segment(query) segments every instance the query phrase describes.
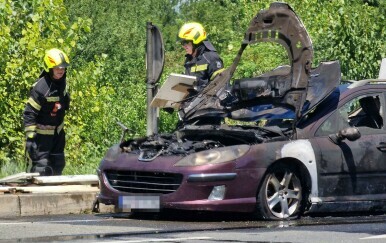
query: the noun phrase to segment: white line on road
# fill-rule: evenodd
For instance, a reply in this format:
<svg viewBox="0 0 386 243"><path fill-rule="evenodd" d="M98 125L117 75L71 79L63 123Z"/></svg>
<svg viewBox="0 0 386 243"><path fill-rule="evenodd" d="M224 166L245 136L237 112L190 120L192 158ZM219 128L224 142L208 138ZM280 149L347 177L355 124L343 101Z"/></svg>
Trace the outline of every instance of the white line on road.
<svg viewBox="0 0 386 243"><path fill-rule="evenodd" d="M82 222L92 222L105 221L109 219L99 219L97 220L72 220L54 221L37 221L19 222L0 222L0 225L11 225L26 224L35 223L33 224L42 223L65 223Z"/></svg>
<svg viewBox="0 0 386 243"><path fill-rule="evenodd" d="M110 241L103 241L103 243L117 243L121 242L128 243L133 243L150 242L173 242L180 241L197 240L203 240L214 239L211 237L190 237L186 238L178 238L160 239L154 239L138 240L134 240Z"/></svg>
<svg viewBox="0 0 386 243"><path fill-rule="evenodd" d="M375 239L381 239L385 238L386 240L386 234L382 235L372 236L368 237L360 238L360 240L364 240Z"/></svg>

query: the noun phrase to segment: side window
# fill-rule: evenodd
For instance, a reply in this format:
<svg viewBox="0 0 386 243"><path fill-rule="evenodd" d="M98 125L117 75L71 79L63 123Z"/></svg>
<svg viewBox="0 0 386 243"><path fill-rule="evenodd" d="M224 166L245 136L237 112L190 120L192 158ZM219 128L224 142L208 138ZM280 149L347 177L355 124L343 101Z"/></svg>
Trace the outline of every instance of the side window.
<svg viewBox="0 0 386 243"><path fill-rule="evenodd" d="M373 96L362 96L354 99L355 103L353 105L354 109L349 113L349 122L351 126L360 127L366 127L376 129L381 129L383 126L383 119L381 115L381 107L380 98L378 94Z"/></svg>
<svg viewBox="0 0 386 243"><path fill-rule="evenodd" d="M368 95L357 97L349 101L342 106L336 111L321 125L316 133L316 136L323 136L335 133L342 129L350 126L361 127L365 127L373 129L381 129L383 126L383 120L381 112L380 98L379 95Z"/></svg>

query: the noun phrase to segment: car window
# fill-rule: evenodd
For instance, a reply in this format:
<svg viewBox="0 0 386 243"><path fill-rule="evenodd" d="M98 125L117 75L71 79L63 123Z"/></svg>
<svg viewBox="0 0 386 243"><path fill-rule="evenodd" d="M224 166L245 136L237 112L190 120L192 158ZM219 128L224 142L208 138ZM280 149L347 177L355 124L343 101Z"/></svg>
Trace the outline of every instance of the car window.
<svg viewBox="0 0 386 243"><path fill-rule="evenodd" d="M335 133L344 128L352 126L359 127L364 127L372 129L381 129L383 126L383 120L381 112L381 104L379 95L364 95L355 98L349 101L342 106L337 110L324 122L322 124L316 132L316 136L323 136Z"/></svg>

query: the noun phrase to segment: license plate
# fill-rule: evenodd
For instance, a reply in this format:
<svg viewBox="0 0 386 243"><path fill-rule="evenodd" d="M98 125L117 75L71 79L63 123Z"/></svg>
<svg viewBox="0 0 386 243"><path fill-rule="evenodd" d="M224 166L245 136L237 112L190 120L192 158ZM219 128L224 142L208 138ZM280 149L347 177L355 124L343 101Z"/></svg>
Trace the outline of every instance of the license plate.
<svg viewBox="0 0 386 243"><path fill-rule="evenodd" d="M125 212L137 211L144 212L159 212L160 208L160 200L159 196L147 195L136 195L134 196L120 196L119 199L119 207L120 211Z"/></svg>

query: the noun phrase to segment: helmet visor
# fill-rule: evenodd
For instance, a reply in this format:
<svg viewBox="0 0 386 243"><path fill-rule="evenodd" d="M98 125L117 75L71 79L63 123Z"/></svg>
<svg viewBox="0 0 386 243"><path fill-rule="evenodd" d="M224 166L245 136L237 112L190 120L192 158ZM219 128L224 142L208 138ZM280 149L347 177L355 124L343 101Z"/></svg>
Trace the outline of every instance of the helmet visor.
<svg viewBox="0 0 386 243"><path fill-rule="evenodd" d="M53 67L54 68L66 68L70 65L66 62L62 62L62 63Z"/></svg>
<svg viewBox="0 0 386 243"><path fill-rule="evenodd" d="M182 39L178 42L182 45L185 45L189 43L189 42L193 42L192 41L184 39Z"/></svg>

